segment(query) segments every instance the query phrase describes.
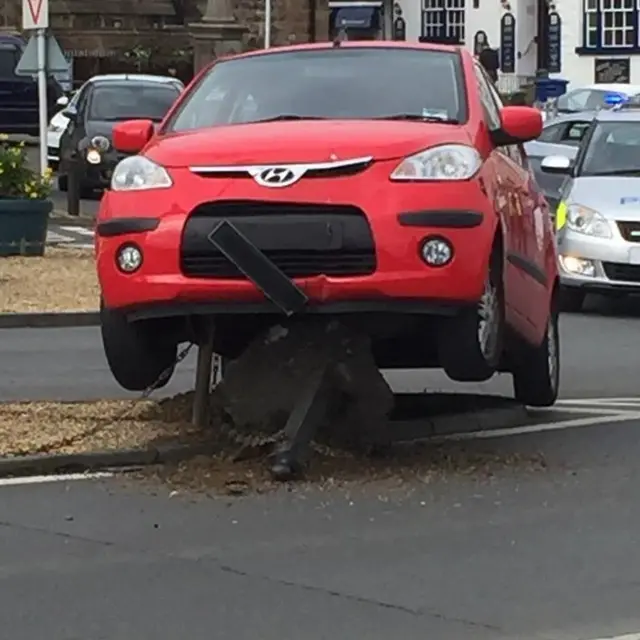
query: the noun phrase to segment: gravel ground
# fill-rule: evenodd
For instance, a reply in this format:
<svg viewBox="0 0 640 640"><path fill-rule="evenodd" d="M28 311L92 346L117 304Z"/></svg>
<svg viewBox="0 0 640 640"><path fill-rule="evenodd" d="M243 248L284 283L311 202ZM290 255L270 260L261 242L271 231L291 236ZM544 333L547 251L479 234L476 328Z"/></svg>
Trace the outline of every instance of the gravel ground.
<svg viewBox="0 0 640 640"><path fill-rule="evenodd" d="M272 482L263 450L253 450L239 458L240 446L223 442L216 438L216 429L199 430L190 424L192 394L188 393L160 401L106 401L71 403L39 402L0 403L0 456L17 456L38 453L75 453L139 447L144 448L171 442L189 443L210 442L220 447L220 454L213 457L200 457L185 463L150 468L139 474L139 478L153 484L160 482L168 484L171 488L202 493L237 495L267 492L283 485ZM304 482L296 484L299 491L311 486L328 488L355 483L381 483L388 487L428 483L443 476L457 473L491 477L497 470L514 467L538 470L546 468L542 456L499 453L468 445L404 446L382 458L361 457L324 447L314 453Z"/></svg>
<svg viewBox="0 0 640 640"><path fill-rule="evenodd" d="M98 309L99 291L92 250L52 248L47 247L45 257L12 257L0 259L0 312L9 313L32 312L82 311L94 311Z"/></svg>

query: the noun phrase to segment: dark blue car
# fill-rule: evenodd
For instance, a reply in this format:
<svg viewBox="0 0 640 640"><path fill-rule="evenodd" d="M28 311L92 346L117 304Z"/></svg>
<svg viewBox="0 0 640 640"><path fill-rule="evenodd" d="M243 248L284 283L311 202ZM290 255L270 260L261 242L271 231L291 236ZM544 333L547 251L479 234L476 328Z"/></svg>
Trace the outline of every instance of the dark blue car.
<svg viewBox="0 0 640 640"><path fill-rule="evenodd" d="M38 89L36 79L29 76L19 76L15 74L15 69L26 45L25 41L18 36L4 33L0 33L0 133L33 135L37 136L39 132L38 115ZM54 78L50 76L47 87L48 119L58 110L56 102L63 94L62 88Z"/></svg>

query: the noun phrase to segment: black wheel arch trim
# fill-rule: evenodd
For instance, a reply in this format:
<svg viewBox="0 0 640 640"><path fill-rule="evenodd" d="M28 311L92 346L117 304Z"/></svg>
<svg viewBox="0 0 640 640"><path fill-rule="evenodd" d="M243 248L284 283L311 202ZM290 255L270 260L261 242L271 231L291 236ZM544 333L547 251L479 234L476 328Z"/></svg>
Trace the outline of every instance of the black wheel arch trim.
<svg viewBox="0 0 640 640"><path fill-rule="evenodd" d="M159 225L160 220L158 218L142 217L129 217L125 218L117 218L98 223L96 228L96 232L99 237L115 237L123 235L147 232L155 230Z"/></svg>
<svg viewBox="0 0 640 640"><path fill-rule="evenodd" d="M547 287L548 281L547 273L537 265L529 259L518 253L512 252L507 253L507 261L542 285Z"/></svg>
<svg viewBox="0 0 640 640"><path fill-rule="evenodd" d="M419 210L399 213L397 217L399 224L406 227L420 227L443 228L457 229L478 227L482 224L484 216L481 212L466 210Z"/></svg>

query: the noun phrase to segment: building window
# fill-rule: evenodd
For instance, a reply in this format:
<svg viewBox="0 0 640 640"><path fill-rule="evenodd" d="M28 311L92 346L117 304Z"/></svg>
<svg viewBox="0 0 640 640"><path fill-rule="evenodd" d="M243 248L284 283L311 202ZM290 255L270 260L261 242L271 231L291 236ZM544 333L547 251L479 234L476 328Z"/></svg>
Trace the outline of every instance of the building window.
<svg viewBox="0 0 640 640"><path fill-rule="evenodd" d="M422 39L428 41L443 42L463 44L465 40L465 0L422 0Z"/></svg>
<svg viewBox="0 0 640 640"><path fill-rule="evenodd" d="M638 29L640 9L640 0L584 0L584 49L589 50L634 49L640 47L640 34Z"/></svg>

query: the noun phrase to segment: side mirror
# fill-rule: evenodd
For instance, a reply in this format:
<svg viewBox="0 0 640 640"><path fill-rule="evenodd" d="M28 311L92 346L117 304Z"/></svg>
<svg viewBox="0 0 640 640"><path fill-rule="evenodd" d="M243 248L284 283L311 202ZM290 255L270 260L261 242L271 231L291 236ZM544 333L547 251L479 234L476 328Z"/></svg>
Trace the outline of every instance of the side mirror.
<svg viewBox="0 0 640 640"><path fill-rule="evenodd" d="M543 158L540 165L541 171L552 174L566 175L570 173L572 165L572 161L568 157L560 155L554 155L550 156L547 156Z"/></svg>
<svg viewBox="0 0 640 640"><path fill-rule="evenodd" d="M543 122L540 111L532 107L524 106L506 106L500 111L501 119L501 127L491 133L492 139L496 146L504 146L523 143L537 139L542 132Z"/></svg>
<svg viewBox="0 0 640 640"><path fill-rule="evenodd" d="M66 96L62 96L56 101L56 105L61 108L63 108L67 107L70 101L68 97Z"/></svg>
<svg viewBox="0 0 640 640"><path fill-rule="evenodd" d="M78 117L78 113L76 109L72 107L67 106L61 113L63 116L72 122L76 122Z"/></svg>
<svg viewBox="0 0 640 640"><path fill-rule="evenodd" d="M113 145L116 150L122 153L131 154L137 154L142 150L153 136L155 132L154 124L152 120L141 120L130 120L116 124L113 130Z"/></svg>

